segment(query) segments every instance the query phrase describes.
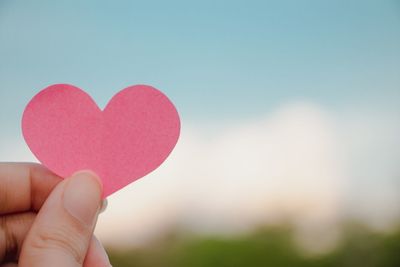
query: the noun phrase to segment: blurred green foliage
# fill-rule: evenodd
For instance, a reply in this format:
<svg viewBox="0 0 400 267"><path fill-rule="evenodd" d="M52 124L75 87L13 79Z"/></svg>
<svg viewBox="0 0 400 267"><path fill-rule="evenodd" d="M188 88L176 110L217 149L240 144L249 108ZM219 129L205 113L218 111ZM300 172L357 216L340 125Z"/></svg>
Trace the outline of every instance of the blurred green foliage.
<svg viewBox="0 0 400 267"><path fill-rule="evenodd" d="M343 236L335 248L326 253L311 256L295 244L293 236L293 228L287 225L268 227L259 230L250 235L233 238L190 236L172 234L167 238L146 248L125 251L109 250L111 264L116 267L237 267L320 267L400 267L400 227L389 233L376 232L359 224L348 224L343 229Z"/></svg>

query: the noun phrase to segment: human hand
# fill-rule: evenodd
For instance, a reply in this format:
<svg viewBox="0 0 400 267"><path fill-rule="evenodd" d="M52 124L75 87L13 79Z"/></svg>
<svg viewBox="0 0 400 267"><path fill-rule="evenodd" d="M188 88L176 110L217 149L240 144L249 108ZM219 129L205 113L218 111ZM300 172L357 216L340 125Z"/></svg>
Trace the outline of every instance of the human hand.
<svg viewBox="0 0 400 267"><path fill-rule="evenodd" d="M93 235L94 229L101 206L102 186L95 174L87 171L77 173L70 178L63 180L39 164L11 163L0 163L0 267L9 267L17 266L28 267L102 267L111 266L105 251L99 242Z"/></svg>

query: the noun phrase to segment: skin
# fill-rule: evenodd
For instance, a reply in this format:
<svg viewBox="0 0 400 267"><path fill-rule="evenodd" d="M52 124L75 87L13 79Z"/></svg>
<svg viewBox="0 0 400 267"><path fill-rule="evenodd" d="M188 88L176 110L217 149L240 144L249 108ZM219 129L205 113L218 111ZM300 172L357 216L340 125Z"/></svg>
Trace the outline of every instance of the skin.
<svg viewBox="0 0 400 267"><path fill-rule="evenodd" d="M26 163L0 163L0 267L12 267L16 266L29 267L48 267L52 266L67 267L96 267L111 266L103 247L93 235L95 225L102 206L101 193L101 184L97 176L90 172L80 172L67 179L63 179L54 174L41 165ZM84 189L87 194L81 194Z"/></svg>

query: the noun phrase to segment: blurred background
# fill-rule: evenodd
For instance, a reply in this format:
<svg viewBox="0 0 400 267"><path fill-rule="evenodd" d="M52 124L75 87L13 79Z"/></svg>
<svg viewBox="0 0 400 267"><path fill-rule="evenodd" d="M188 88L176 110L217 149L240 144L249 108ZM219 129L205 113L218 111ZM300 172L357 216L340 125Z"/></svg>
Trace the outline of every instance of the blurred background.
<svg viewBox="0 0 400 267"><path fill-rule="evenodd" d="M20 128L21 115L26 104L40 90L53 83L69 83L84 89L103 107L114 94L129 85L149 84L165 92L177 106L182 118L182 137L168 160L156 171L109 197L108 209L100 216L96 233L107 248L114 266L176 267L183 266L367 266L400 266L400 2L395 0L303 1L100 1L0 0L0 161L36 161L23 140Z"/></svg>

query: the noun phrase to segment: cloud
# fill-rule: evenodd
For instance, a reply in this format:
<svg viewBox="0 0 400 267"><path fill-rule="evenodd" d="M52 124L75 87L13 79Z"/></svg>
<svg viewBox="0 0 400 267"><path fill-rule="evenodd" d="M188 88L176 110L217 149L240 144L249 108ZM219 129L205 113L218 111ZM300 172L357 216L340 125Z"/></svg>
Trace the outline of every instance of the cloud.
<svg viewBox="0 0 400 267"><path fill-rule="evenodd" d="M346 182L342 202L342 210L346 216L350 216L363 219L367 221L374 226L380 228L388 227L394 222L398 222L400 215L400 149L400 116L399 111L387 110L383 109L379 110L371 110L371 108L359 108L358 110L346 111L336 117L336 121L338 137L340 141L340 149L344 164L343 168L346 175Z"/></svg>
<svg viewBox="0 0 400 267"><path fill-rule="evenodd" d="M398 219L400 214L399 169L398 164L400 157L398 150L400 129L396 113L365 112L352 108L342 114L329 112L312 103L293 103L284 105L267 116L251 120L217 125L192 125L187 120L183 122L182 137L170 158L157 170L113 195L109 199L109 208L100 217L96 233L107 245L141 245L172 227L205 233L232 234L250 230L259 225L289 219L296 223L300 238L323 232L319 239L326 235L327 229L334 233L334 225L345 216L360 218L378 225L387 226ZM30 161L34 159L20 137L13 140L1 140L0 161Z"/></svg>
<svg viewBox="0 0 400 267"><path fill-rule="evenodd" d="M162 232L163 228L177 225L193 231L225 233L229 234L248 230L260 224L283 219L292 219L301 224L332 223L338 216L342 181L341 164L336 157L336 138L331 134L334 130L328 119L318 106L300 103L283 107L266 118L213 129L205 127L192 127L185 124L182 133L182 138L173 154L163 166L155 172L111 197L109 210L101 217L98 232L105 241L113 243L139 243L155 233L154 228Z"/></svg>

